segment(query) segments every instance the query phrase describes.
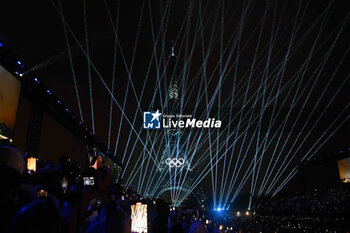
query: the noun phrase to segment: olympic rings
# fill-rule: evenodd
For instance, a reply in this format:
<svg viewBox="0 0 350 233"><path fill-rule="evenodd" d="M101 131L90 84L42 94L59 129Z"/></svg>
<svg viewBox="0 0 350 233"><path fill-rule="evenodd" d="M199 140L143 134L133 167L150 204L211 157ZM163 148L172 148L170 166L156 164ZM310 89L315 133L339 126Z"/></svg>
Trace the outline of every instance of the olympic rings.
<svg viewBox="0 0 350 233"><path fill-rule="evenodd" d="M185 161L184 160L183 158L178 158L180 159L174 158L173 159L167 158L165 161L166 164L171 168L176 167L178 168L183 165Z"/></svg>

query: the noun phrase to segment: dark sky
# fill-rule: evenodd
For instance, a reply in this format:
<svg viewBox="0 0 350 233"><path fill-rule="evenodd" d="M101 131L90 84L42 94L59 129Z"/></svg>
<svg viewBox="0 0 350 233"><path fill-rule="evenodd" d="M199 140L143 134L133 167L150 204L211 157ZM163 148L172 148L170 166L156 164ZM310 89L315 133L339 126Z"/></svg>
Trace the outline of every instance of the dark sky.
<svg viewBox="0 0 350 233"><path fill-rule="evenodd" d="M291 161L275 186L280 183L307 152L319 154L335 151L348 145L348 122L335 130L346 118L349 109L348 80L349 70L346 61L349 38L349 10L344 1L237 1L86 1L86 16L90 58L100 75L91 67L91 75L96 135L108 145L110 95L102 83L101 77L110 89L115 70L115 97L131 123L137 113L133 128L139 133L142 122L141 110L163 109L167 85L166 68L172 40L175 40L175 50L178 56L177 72L181 83L180 90L184 106L184 113L190 113L204 119L206 115L222 119L224 128L230 124L230 134L244 131L241 125L248 124L251 112L261 116L261 106L272 101L261 118L261 127L256 131L258 120L247 128L248 132L236 141L223 129L217 141L224 147L217 150L216 130L210 132L211 140L192 135L188 140L192 146L199 139L204 143L194 154L194 162L209 155L208 149L219 156L225 154L226 147L230 148L226 160L218 160L217 181L219 191L221 179L232 175L233 167L242 165L242 170L236 174L240 180L254 157L256 146L266 133L274 113L273 107L281 112L271 128L271 132L278 132L279 127L287 119L285 129L279 138L269 138L270 145L263 154L257 185L258 189L270 161L277 162L270 180L286 162ZM59 1L9 1L0 8L0 39L18 55L27 66L36 68L34 72L51 91L58 96L79 116L79 112L62 20L57 10L63 9L63 15L69 27L67 34L85 123L91 127L91 117L87 59L74 38L86 49L83 1L62 1L62 9ZM116 155L121 161L124 153L131 159L125 175L130 174L133 167L140 167L136 162L144 148L133 132L128 145L127 142L131 128L123 116L122 129L118 131L122 115L118 106L114 104L110 148L113 152L119 131L120 136ZM213 196L211 172L204 177L206 194ZM158 156L157 151L163 144L159 139L153 148L147 144L148 151L153 149L153 156ZM55 123L44 124L43 132L59 130ZM53 146L45 136L46 141L40 145L49 153ZM206 159L196 168L198 172L205 171ZM239 114L244 102L251 98L250 102L245 106L241 121ZM141 129L140 138L146 143L147 131ZM249 192L251 185L250 177L242 190ZM208 103L213 96L213 108L208 112ZM230 101L232 93L235 97L232 108L226 101ZM237 117L229 123L229 112L233 115L238 113ZM227 192L225 187L222 194L232 197L233 193ZM119 40L115 51L115 30ZM230 169L228 169L232 148L234 148ZM150 132L151 139L161 134ZM135 96L141 99L139 110ZM334 122L333 126L323 136L324 131ZM310 115L309 124L302 128ZM243 155L247 150L247 158L242 161ZM201 98L196 108L197 95ZM258 88L265 85L266 92ZM326 113L317 121L324 109ZM254 104L256 93L260 96ZM154 106L149 106L154 96ZM312 115L313 106L318 106ZM293 103L294 108L287 117ZM132 81L128 86L129 74ZM137 187L138 177L133 184ZM270 100L278 94L278 99ZM70 148L69 153L77 150ZM251 138L253 146L249 148ZM148 168L146 174L152 169Z"/></svg>

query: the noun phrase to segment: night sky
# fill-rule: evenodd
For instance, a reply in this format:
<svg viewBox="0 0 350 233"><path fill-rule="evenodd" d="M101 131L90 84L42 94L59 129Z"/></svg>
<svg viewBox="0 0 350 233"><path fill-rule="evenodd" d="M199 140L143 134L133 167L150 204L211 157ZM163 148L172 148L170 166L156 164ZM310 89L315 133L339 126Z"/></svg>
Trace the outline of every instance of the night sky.
<svg viewBox="0 0 350 233"><path fill-rule="evenodd" d="M140 166L136 159L145 154L144 145L148 136L154 140L161 132L142 130L142 111L164 109L168 80L167 70L171 44L175 41L175 52L178 57L176 72L180 81L180 94L183 106L183 112L204 119L211 117L222 120L223 129L205 132L200 136L200 130L184 133L190 145L195 145L198 139L204 144L190 155L195 162L207 156L194 170L199 173L205 170L211 156L227 154L225 159L219 160L216 169L217 193L212 192L213 180L210 172L205 176L202 183L208 196L219 196L222 178L230 177L236 164L243 167L235 176L240 181L254 158L257 145L263 145L262 138L269 134L267 142L271 144L262 155L261 149L257 156L262 158L257 183L259 188L270 161L276 162L276 168L272 172L272 178L280 167L287 167L274 188L284 180L300 160L308 153L316 155L336 151L349 145L349 122L344 122L349 114L349 70L348 66L349 32L349 10L345 1L221 1L107 1L98 1L57 1L32 2L10 1L0 7L0 38L46 86L80 117L80 113L74 85L70 56L72 60L84 121L92 130L88 64L86 57L79 46L86 49L85 14L90 58L94 66L90 66L96 135L114 152L118 134L117 158L126 164L130 155L125 177L130 176L132 168ZM53 159L60 153L67 153L82 164L85 157L84 145L49 117L45 115L40 144L40 156ZM29 112L28 101L22 99L17 119L18 145L24 145L24 136ZM101 78L114 94L120 108L114 102L110 142L108 138L111 97L101 80ZM159 154L158 149L164 146L161 136L153 146L146 146L156 159ZM120 109L124 109L125 114L132 124L136 132L140 132L141 144L133 130L128 144L130 127ZM69 52L61 16L58 12L62 10L66 24ZM240 191L247 193L251 188L251 177ZM227 192L227 185L221 193L231 198L234 193ZM239 138L235 138L235 132L242 133L244 129L248 131ZM261 115L262 107L270 101L268 108ZM253 122L248 121L251 115L259 117ZM137 177L132 184L136 188L139 181ZM287 166L283 163L284 159L292 162ZM270 138L276 131L280 137ZM283 134L278 128L285 124ZM287 157L289 149L294 157ZM230 106L231 94L235 98ZM147 167L146 175L153 169ZM140 98L140 110L136 107ZM244 151L248 156L243 160ZM239 187L237 182L233 190ZM324 110L324 115L317 121ZM270 125L272 118L276 120ZM112 88L113 76L115 80Z"/></svg>

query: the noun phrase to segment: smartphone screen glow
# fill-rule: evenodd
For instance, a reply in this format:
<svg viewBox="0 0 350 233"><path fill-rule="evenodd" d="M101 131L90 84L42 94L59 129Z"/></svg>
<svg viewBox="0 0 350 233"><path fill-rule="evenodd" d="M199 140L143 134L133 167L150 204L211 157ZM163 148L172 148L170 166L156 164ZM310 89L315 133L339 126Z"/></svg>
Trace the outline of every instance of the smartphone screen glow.
<svg viewBox="0 0 350 233"><path fill-rule="evenodd" d="M135 204L137 205L131 205L131 230L132 232L141 233L147 233L147 204L137 203Z"/></svg>
<svg viewBox="0 0 350 233"><path fill-rule="evenodd" d="M83 177L83 180L84 186L89 186L94 185L94 177Z"/></svg>

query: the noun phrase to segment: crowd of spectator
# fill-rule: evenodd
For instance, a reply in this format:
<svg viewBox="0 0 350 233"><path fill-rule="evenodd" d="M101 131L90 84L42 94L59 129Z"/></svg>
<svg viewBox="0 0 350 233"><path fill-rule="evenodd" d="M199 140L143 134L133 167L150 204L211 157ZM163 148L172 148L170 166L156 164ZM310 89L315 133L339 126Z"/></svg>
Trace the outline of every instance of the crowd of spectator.
<svg viewBox="0 0 350 233"><path fill-rule="evenodd" d="M332 188L327 190L317 189L312 189L304 193L297 193L281 196L263 204L257 211L259 215L255 218L257 224L264 226L270 229L277 229L298 232L347 232L350 228L350 196L349 187L344 187L342 188Z"/></svg>
<svg viewBox="0 0 350 233"><path fill-rule="evenodd" d="M20 233L25 232L49 233L54 232L85 232L90 233L131 232L131 210L130 205L140 202L147 204L148 232L153 233L205 233L238 232L341 232L350 229L350 193L348 189L334 189L326 190L314 189L305 193L297 193L272 199L245 216L238 216L232 212L228 222L223 223L215 219L209 220L209 215L196 209L182 209L171 207L165 202L160 199L146 199L130 189L125 190L122 186L114 182L110 169L102 166L95 168L89 167L83 171L66 156L60 157L58 162L48 161L41 161L35 171L28 170L25 157L13 145L0 145L0 176L2 180L0 202L0 207L4 214L0 221L0 232ZM94 177L93 184L85 185L83 177Z"/></svg>
<svg viewBox="0 0 350 233"><path fill-rule="evenodd" d="M300 216L324 216L331 217L344 216L349 211L350 203L350 193L345 189L337 188L333 188L328 190L317 189L313 189L304 193L296 193L273 200L264 205L261 209L269 213L282 214L289 215L294 214Z"/></svg>
<svg viewBox="0 0 350 233"><path fill-rule="evenodd" d="M15 146L0 144L0 170L2 181L2 188L0 202L0 208L6 215L0 220L0 232L20 233L25 232L48 233L59 232L85 232L90 233L101 232L131 232L131 210L130 205L139 202L146 203L148 212L148 232L155 233L193 233L220 232L220 226L213 223L206 225L199 215L198 211L182 210L169 207L169 204L159 199L146 199L130 189L124 190L122 186L114 182L110 169L102 166L96 169L91 167L81 171L79 166L71 162L68 156L61 156L58 162L41 160L35 171L27 169L26 159ZM85 185L84 177L94 177L94 184Z"/></svg>

